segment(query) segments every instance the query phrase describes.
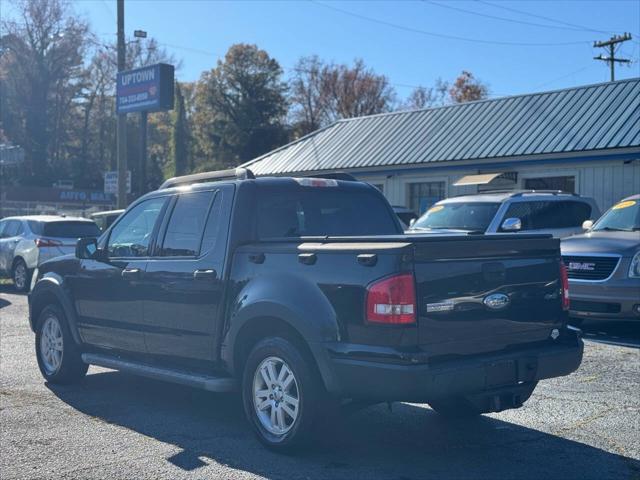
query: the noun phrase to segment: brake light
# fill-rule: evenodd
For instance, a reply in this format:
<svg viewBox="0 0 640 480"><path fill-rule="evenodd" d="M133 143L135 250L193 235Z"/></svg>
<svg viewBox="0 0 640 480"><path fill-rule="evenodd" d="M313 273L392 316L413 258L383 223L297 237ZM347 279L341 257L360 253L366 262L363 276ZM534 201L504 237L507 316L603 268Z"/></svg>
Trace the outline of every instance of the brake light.
<svg viewBox="0 0 640 480"><path fill-rule="evenodd" d="M37 247L40 248L45 247L49 247L62 246L62 242L55 240L43 238L36 238L34 241Z"/></svg>
<svg viewBox="0 0 640 480"><path fill-rule="evenodd" d="M561 290L562 306L563 310L568 311L570 307L569 285L568 274L568 270L566 266L563 262L560 262L560 268Z"/></svg>
<svg viewBox="0 0 640 480"><path fill-rule="evenodd" d="M367 288L366 308L368 321L373 323L398 325L396 324L409 324L416 323L416 299L415 284L413 275L408 273L398 275L380 280L373 283Z"/></svg>

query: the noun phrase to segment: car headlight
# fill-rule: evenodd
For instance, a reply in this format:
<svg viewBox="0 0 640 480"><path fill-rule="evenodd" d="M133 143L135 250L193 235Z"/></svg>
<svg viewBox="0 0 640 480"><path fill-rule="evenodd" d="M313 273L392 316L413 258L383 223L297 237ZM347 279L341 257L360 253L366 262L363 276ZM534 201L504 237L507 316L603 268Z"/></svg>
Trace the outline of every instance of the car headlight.
<svg viewBox="0 0 640 480"><path fill-rule="evenodd" d="M629 278L640 278L640 251L638 251L634 256L632 259L629 270L628 275Z"/></svg>

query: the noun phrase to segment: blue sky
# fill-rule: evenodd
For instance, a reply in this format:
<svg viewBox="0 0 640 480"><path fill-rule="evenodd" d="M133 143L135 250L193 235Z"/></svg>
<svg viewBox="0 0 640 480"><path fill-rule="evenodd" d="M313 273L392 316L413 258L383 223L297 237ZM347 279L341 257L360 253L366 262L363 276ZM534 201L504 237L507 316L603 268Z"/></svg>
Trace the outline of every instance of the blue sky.
<svg viewBox="0 0 640 480"><path fill-rule="evenodd" d="M126 0L126 31L131 37L134 29L144 29L184 63L177 77L182 80L196 80L204 70L211 69L231 44L240 42L255 43L279 61L287 73L300 56L316 54L322 58L339 62L349 62L358 57L378 72L387 75L401 97L406 96L414 85L432 85L438 77L451 80L465 68L490 85L492 96L498 96L548 90L609 80L607 64L591 59L602 51L592 47L593 40L605 40L613 33L631 32L635 38L620 47L618 53L633 60L632 66L617 66L617 78L640 76L640 1L592 0L530 1L524 0L331 1L327 0L303 1ZM86 16L102 39L115 38L116 20L116 0L77 0L73 3L77 12ZM518 43L551 45L514 45Z"/></svg>

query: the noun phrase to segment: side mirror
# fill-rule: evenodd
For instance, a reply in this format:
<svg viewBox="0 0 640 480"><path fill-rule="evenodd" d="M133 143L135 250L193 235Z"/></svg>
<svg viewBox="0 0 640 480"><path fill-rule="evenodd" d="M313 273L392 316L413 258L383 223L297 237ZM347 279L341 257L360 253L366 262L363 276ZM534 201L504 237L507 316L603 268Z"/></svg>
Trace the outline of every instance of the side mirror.
<svg viewBox="0 0 640 480"><path fill-rule="evenodd" d="M520 218L512 217L513 218L508 218L503 221L501 228L501 230L506 231L517 231L521 230L522 226L522 224Z"/></svg>
<svg viewBox="0 0 640 480"><path fill-rule="evenodd" d="M95 258L97 251L98 253L97 239L92 237L85 238L81 238L77 241L75 254L77 258L82 259L91 259Z"/></svg>
<svg viewBox="0 0 640 480"><path fill-rule="evenodd" d="M416 222L417 219L416 218L412 218L409 223L409 227L413 227L413 226Z"/></svg>
<svg viewBox="0 0 640 480"><path fill-rule="evenodd" d="M585 220L582 224L582 229L585 230L590 230L592 227L594 223L593 220Z"/></svg>

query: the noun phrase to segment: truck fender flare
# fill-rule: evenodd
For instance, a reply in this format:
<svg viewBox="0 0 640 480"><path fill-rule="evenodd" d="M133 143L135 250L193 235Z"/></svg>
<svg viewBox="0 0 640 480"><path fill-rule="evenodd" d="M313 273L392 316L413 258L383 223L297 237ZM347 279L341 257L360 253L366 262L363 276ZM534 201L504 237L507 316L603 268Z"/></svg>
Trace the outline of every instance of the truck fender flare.
<svg viewBox="0 0 640 480"><path fill-rule="evenodd" d="M40 279L37 282L29 295L29 320L32 331L35 331L37 319L34 315L34 309L43 297L53 295L65 313L69 328L74 339L77 344L82 343L77 326L77 316L71 300L68 294L65 290L63 277L53 272L48 272Z"/></svg>
<svg viewBox="0 0 640 480"><path fill-rule="evenodd" d="M335 310L327 298L317 285L305 278L281 273L271 275L266 275L255 278L242 288L231 304L229 326L223 338L222 359L237 375L234 352L238 336L246 324L257 318L274 318L284 322L300 334L308 346L327 386L332 383L328 362L328 355L322 345L325 342L335 342L341 338Z"/></svg>

